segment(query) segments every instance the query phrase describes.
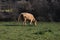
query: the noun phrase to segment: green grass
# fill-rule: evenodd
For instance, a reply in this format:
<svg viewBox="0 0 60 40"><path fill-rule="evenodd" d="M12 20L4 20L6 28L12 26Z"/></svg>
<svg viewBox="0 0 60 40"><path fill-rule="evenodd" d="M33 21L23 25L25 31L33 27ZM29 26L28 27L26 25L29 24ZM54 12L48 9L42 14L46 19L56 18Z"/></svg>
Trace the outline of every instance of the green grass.
<svg viewBox="0 0 60 40"><path fill-rule="evenodd" d="M38 25L37 26L31 25L27 24L29 25L23 26L22 23L19 23L19 24L16 22L0 22L0 40L60 40L60 22L42 22L38 23Z"/></svg>

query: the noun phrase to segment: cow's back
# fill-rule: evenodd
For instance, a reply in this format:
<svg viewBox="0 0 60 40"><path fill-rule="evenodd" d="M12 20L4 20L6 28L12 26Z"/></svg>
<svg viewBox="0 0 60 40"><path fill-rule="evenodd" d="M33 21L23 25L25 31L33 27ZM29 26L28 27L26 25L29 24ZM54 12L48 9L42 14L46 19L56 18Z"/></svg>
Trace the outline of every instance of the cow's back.
<svg viewBox="0 0 60 40"><path fill-rule="evenodd" d="M28 19L32 19L33 21L34 17L31 13L21 13L22 15Z"/></svg>

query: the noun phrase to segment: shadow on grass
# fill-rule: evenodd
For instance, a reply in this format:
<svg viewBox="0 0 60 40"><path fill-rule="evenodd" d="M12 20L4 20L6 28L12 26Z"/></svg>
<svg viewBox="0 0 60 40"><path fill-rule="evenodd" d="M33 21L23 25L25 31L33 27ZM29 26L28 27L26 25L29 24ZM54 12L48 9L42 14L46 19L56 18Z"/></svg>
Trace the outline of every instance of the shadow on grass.
<svg viewBox="0 0 60 40"><path fill-rule="evenodd" d="M0 25L1 26L25 26L30 27L34 27L34 25L24 25L12 24L2 24L4 25Z"/></svg>

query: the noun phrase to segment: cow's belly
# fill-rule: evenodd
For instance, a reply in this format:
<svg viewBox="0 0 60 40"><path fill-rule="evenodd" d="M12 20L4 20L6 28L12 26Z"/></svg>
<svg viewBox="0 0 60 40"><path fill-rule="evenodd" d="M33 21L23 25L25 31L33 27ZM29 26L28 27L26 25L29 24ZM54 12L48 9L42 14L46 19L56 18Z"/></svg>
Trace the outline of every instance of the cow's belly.
<svg viewBox="0 0 60 40"><path fill-rule="evenodd" d="M29 20L33 20L35 18L30 18L28 17L25 19Z"/></svg>

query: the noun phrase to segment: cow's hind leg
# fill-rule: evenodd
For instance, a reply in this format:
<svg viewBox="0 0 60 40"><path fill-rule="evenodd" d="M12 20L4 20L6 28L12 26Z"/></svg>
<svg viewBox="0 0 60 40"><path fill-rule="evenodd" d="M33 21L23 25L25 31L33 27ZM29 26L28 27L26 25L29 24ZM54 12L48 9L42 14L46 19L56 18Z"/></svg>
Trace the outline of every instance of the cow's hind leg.
<svg viewBox="0 0 60 40"><path fill-rule="evenodd" d="M26 25L26 18L24 18L23 26L24 25Z"/></svg>

